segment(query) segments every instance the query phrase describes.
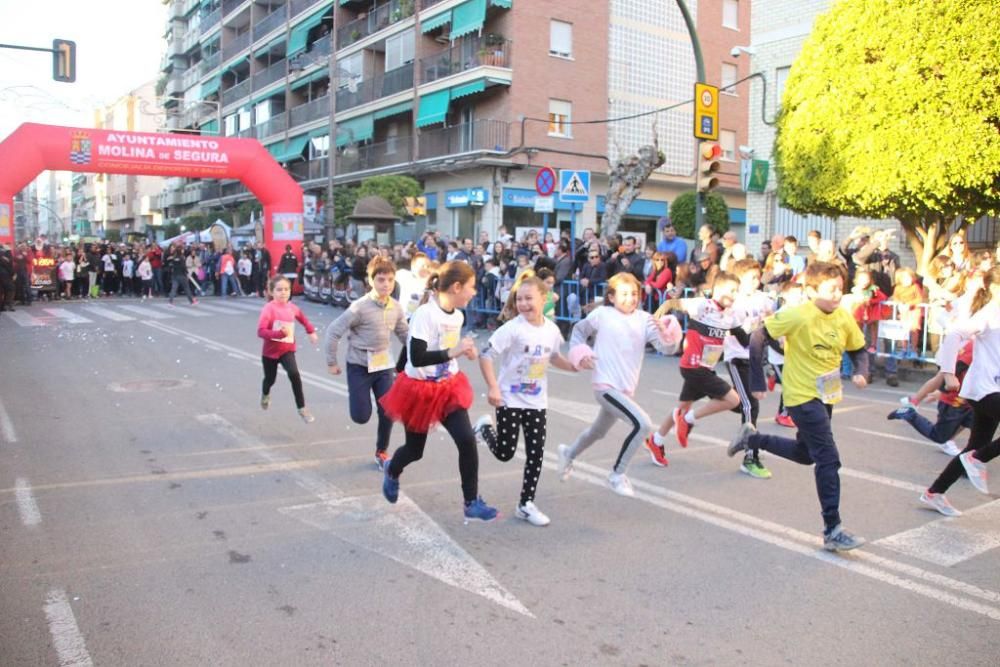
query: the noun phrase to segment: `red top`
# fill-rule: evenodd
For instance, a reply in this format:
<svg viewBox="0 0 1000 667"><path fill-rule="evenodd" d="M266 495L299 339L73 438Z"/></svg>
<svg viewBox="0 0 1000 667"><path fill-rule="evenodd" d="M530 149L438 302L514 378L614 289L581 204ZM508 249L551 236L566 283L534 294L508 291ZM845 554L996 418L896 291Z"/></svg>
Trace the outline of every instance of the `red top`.
<svg viewBox="0 0 1000 667"><path fill-rule="evenodd" d="M162 253L158 246L154 245L147 253L149 257L151 267L155 269L158 268L162 268Z"/></svg>
<svg viewBox="0 0 1000 667"><path fill-rule="evenodd" d="M663 291L672 280L672 273L669 267L665 266L658 274L655 270L651 270L644 283L659 291Z"/></svg>
<svg viewBox="0 0 1000 667"><path fill-rule="evenodd" d="M288 352L296 352L296 346L293 335L290 340L286 340L280 323L293 325L296 320L302 324L308 334L315 333L315 328L298 307L290 302L282 304L272 300L263 307L258 323L258 336L264 339L262 356L273 359L277 359Z"/></svg>
<svg viewBox="0 0 1000 667"><path fill-rule="evenodd" d="M964 380L965 374L972 362L973 354L973 341L968 341L960 350L956 367L956 376L960 383ZM950 392L942 389L939 394L939 402L955 407L961 407L965 405L965 400L959 397L959 391Z"/></svg>

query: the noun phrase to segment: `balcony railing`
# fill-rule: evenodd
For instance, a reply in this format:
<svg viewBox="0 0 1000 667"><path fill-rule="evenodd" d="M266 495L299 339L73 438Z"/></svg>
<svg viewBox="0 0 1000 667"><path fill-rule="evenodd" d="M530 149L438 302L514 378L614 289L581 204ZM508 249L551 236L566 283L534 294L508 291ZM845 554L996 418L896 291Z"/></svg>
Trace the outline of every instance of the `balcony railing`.
<svg viewBox="0 0 1000 667"><path fill-rule="evenodd" d="M194 66L185 71L182 76L181 83L184 91L196 84L201 77L202 71L200 66Z"/></svg>
<svg viewBox="0 0 1000 667"><path fill-rule="evenodd" d="M200 30L196 29L190 29L184 36L181 45L181 49L183 53L187 53L197 46L199 44Z"/></svg>
<svg viewBox="0 0 1000 667"><path fill-rule="evenodd" d="M411 137L406 134L384 142L356 146L343 151L337 155L336 160L337 167L336 174L340 175L409 163L412 159L412 144Z"/></svg>
<svg viewBox="0 0 1000 667"><path fill-rule="evenodd" d="M294 163L288 166L287 169L294 179L298 181L303 181L319 179L327 177L329 169L329 163L328 158L324 157L306 161Z"/></svg>
<svg viewBox="0 0 1000 667"><path fill-rule="evenodd" d="M200 29L202 33L208 32L211 29L221 21L222 11L221 7L205 15L200 22Z"/></svg>
<svg viewBox="0 0 1000 667"><path fill-rule="evenodd" d="M246 49L251 42L251 32L247 31L229 40L227 44L223 48L223 59L227 59Z"/></svg>
<svg viewBox="0 0 1000 667"><path fill-rule="evenodd" d="M254 89L260 89L284 77L286 73L286 60L281 60L264 70L253 75Z"/></svg>
<svg viewBox="0 0 1000 667"><path fill-rule="evenodd" d="M478 151L505 152L510 149L509 136L509 122L491 119L483 119L441 129L421 132L419 140L419 158L424 159Z"/></svg>
<svg viewBox="0 0 1000 667"><path fill-rule="evenodd" d="M286 19L286 7L282 6L272 12L254 25L253 30L253 39L256 41L274 30L279 26L283 25Z"/></svg>
<svg viewBox="0 0 1000 667"><path fill-rule="evenodd" d="M289 127L295 127L321 118L328 117L330 112L329 106L330 102L328 95L316 99L312 101L289 110Z"/></svg>
<svg viewBox="0 0 1000 667"><path fill-rule="evenodd" d="M222 57L221 51L204 57L201 63L201 70L203 76L215 69L220 65Z"/></svg>
<svg viewBox="0 0 1000 667"><path fill-rule="evenodd" d="M168 20L179 19L183 19L184 15L184 2L181 0L173 0L169 6Z"/></svg>
<svg viewBox="0 0 1000 667"><path fill-rule="evenodd" d="M226 106L235 102L249 95L251 81L249 78L222 92L221 97L222 105Z"/></svg>
<svg viewBox="0 0 1000 667"><path fill-rule="evenodd" d="M184 91L181 74L174 72L167 80L164 90L165 96L172 96L182 94Z"/></svg>
<svg viewBox="0 0 1000 667"><path fill-rule="evenodd" d="M223 197L234 196L249 193L249 189L241 182L237 181L237 182L225 184L221 186L221 196Z"/></svg>
<svg viewBox="0 0 1000 667"><path fill-rule="evenodd" d="M403 66L387 72L380 76L366 81L359 82L355 91L345 88L337 91L337 109L342 111L356 107L408 89L413 88L413 63Z"/></svg>
<svg viewBox="0 0 1000 667"><path fill-rule="evenodd" d="M395 23L414 15L414 0L391 0L374 9L365 16L348 23L337 30L337 48L340 49L350 45Z"/></svg>
<svg viewBox="0 0 1000 667"><path fill-rule="evenodd" d="M444 0L421 0L420 5L421 9L426 9L443 1Z"/></svg>
<svg viewBox="0 0 1000 667"><path fill-rule="evenodd" d="M459 39L454 45L435 54L421 59L422 83L428 83L462 71L484 66L510 67L512 43L509 39L499 43L487 44L483 38L470 36Z"/></svg>
<svg viewBox="0 0 1000 667"><path fill-rule="evenodd" d="M301 53L293 57L292 60L299 69L304 69L314 64L323 63L328 61L331 50L331 43L328 37L321 37L312 43L306 52Z"/></svg>
<svg viewBox="0 0 1000 667"><path fill-rule="evenodd" d="M224 16L230 13L242 4L246 0L224 0L222 6L222 15Z"/></svg>
<svg viewBox="0 0 1000 667"><path fill-rule="evenodd" d="M321 0L291 0L290 9L290 17L294 17L308 9L319 2Z"/></svg>
<svg viewBox="0 0 1000 667"><path fill-rule="evenodd" d="M284 132L287 128L288 124L288 113L284 112L272 116L266 121L256 126L257 130L256 135L259 140L277 134Z"/></svg>

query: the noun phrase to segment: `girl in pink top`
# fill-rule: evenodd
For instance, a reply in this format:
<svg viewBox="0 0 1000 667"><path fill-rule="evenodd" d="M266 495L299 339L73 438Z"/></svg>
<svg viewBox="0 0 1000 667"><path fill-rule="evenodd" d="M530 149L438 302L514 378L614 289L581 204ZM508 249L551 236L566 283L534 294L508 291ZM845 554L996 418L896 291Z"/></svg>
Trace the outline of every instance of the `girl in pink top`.
<svg viewBox="0 0 1000 667"><path fill-rule="evenodd" d="M287 278L277 275L270 279L269 290L273 299L264 306L259 319L257 329L258 336L264 340L262 354L264 377L262 388L261 408L265 410L269 407L270 399L269 392L277 377L277 370L279 363L284 368L291 383L299 415L308 424L316 419L306 408L301 379L296 362L295 353L296 347L294 335L296 320L304 326L311 342L317 345L318 337L312 324L297 306L289 302L291 294L291 284Z"/></svg>

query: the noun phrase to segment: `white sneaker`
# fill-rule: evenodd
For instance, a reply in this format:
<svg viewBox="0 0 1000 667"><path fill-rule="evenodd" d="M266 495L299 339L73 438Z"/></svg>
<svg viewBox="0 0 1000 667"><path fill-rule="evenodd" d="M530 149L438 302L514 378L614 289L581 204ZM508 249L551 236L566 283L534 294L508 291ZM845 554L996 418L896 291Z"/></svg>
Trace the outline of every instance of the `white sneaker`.
<svg viewBox="0 0 1000 667"><path fill-rule="evenodd" d="M919 498L920 502L937 511L941 514L948 517L956 517L961 516L962 512L953 507L943 493L933 494L928 491L924 491Z"/></svg>
<svg viewBox="0 0 1000 667"><path fill-rule="evenodd" d="M635 493L631 483L627 476L623 473L616 473L612 472L608 478L609 485L615 493L627 497L634 497Z"/></svg>
<svg viewBox="0 0 1000 667"><path fill-rule="evenodd" d="M558 447L558 462L557 473L562 481L566 481L572 473L573 469L573 459L571 455L571 451L569 446L561 443Z"/></svg>
<svg viewBox="0 0 1000 667"><path fill-rule="evenodd" d="M984 494L988 494L987 477L987 472L985 464L974 457L974 452L970 451L960 455L959 459L963 466L970 482L977 490Z"/></svg>
<svg viewBox="0 0 1000 667"><path fill-rule="evenodd" d="M902 396L899 400L900 404L905 407L911 407L915 408L917 406L911 402L909 396Z"/></svg>
<svg viewBox="0 0 1000 667"><path fill-rule="evenodd" d="M473 431L475 435L477 443L482 446L488 446L483 436L483 428L486 426L492 426L493 424L491 415L484 414L477 420L473 426Z"/></svg>
<svg viewBox="0 0 1000 667"><path fill-rule="evenodd" d="M515 516L520 519L524 520L535 526L547 526L550 522L549 517L539 510L531 500L526 503L518 506L515 511Z"/></svg>
<svg viewBox="0 0 1000 667"><path fill-rule="evenodd" d="M953 440L949 440L944 443L936 443L940 450L944 453L950 456L956 456L961 453L962 450L958 447Z"/></svg>

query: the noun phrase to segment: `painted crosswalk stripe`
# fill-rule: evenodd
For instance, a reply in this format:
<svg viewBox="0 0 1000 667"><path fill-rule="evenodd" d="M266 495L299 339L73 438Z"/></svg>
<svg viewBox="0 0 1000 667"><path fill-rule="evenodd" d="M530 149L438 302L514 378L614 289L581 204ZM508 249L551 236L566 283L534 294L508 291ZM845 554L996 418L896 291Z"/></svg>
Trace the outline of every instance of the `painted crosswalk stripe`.
<svg viewBox="0 0 1000 667"><path fill-rule="evenodd" d="M86 646L65 591L58 589L54 589L49 592L45 603L44 610L49 626L50 633L58 656L60 667L91 667L93 663Z"/></svg>
<svg viewBox="0 0 1000 667"><path fill-rule="evenodd" d="M15 484L15 497L18 509L23 525L30 527L35 526L41 523L41 513L33 495L30 483L25 478L17 478Z"/></svg>
<svg viewBox="0 0 1000 667"><path fill-rule="evenodd" d="M92 323L93 321L74 312L64 308L45 308L42 310L52 316L71 324L75 324Z"/></svg>
<svg viewBox="0 0 1000 667"><path fill-rule="evenodd" d="M17 435L13 423L2 402L0 400L0 434L5 442L10 443L17 442Z"/></svg>
<svg viewBox="0 0 1000 667"><path fill-rule="evenodd" d="M236 301L234 296L233 300L228 301L224 301L225 307L234 308L245 311L259 313L265 302L261 299L257 299L252 302L246 302Z"/></svg>
<svg viewBox="0 0 1000 667"><path fill-rule="evenodd" d="M120 308L139 314L145 319L161 320L164 319L172 319L174 315L159 311L153 308L130 305L121 305Z"/></svg>
<svg viewBox="0 0 1000 667"><path fill-rule="evenodd" d="M201 312L201 305L192 305L181 302L180 305L172 307L168 304L158 303L154 307L170 313L176 316L193 317L198 318L209 317L213 316L209 313Z"/></svg>
<svg viewBox="0 0 1000 667"><path fill-rule="evenodd" d="M960 519L943 518L913 529L898 533L878 540L875 544L936 564L949 567L989 551L1000 547L1000 501L994 501L964 512Z"/></svg>
<svg viewBox="0 0 1000 667"><path fill-rule="evenodd" d="M937 445L929 440L924 439L924 440L887 433L871 430L855 427L848 427L852 430L869 435L875 436L879 438L884 438L917 444L937 448Z"/></svg>
<svg viewBox="0 0 1000 667"><path fill-rule="evenodd" d="M228 315L244 314L241 309L235 309L214 304L208 304L200 300L198 307L199 309L213 313Z"/></svg>
<svg viewBox="0 0 1000 667"><path fill-rule="evenodd" d="M11 312L5 314L4 317L8 317L20 326L25 327L33 327L46 326L47 322L37 318L27 313L21 312Z"/></svg>
<svg viewBox="0 0 1000 667"><path fill-rule="evenodd" d="M82 307L89 313L117 322L134 321L134 317L120 313L106 307L95 305L86 305Z"/></svg>

